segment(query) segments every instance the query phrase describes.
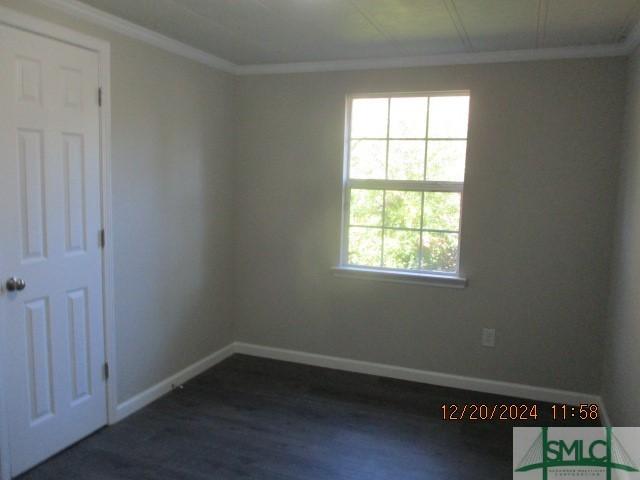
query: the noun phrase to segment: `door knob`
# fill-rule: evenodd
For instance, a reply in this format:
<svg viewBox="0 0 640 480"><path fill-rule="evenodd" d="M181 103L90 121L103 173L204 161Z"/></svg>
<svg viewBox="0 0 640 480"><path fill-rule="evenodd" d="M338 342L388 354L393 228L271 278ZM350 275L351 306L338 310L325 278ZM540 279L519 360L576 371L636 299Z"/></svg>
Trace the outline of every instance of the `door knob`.
<svg viewBox="0 0 640 480"><path fill-rule="evenodd" d="M14 277L12 277L7 280L6 284L6 288L8 292L20 291L24 290L26 287L26 282L22 279Z"/></svg>

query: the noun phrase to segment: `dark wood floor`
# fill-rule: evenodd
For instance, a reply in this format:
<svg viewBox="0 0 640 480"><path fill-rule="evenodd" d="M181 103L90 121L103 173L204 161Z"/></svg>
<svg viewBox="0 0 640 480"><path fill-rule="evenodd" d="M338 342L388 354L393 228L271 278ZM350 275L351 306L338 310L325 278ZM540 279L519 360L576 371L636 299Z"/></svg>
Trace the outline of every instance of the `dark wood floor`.
<svg viewBox="0 0 640 480"><path fill-rule="evenodd" d="M235 355L124 421L100 431L24 475L22 479L164 479L357 480L410 480L415 479L480 480L512 479L512 422L446 422L441 419L443 403L508 403L514 400L496 396L307 366L240 355ZM520 422L520 426L549 424L550 405L540 403L539 413L546 415L536 423Z"/></svg>

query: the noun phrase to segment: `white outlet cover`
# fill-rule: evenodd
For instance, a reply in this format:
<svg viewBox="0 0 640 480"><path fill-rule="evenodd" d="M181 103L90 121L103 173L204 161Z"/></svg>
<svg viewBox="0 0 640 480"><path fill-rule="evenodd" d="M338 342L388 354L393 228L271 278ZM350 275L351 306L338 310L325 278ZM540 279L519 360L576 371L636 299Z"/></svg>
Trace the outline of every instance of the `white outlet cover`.
<svg viewBox="0 0 640 480"><path fill-rule="evenodd" d="M482 333L482 345L486 347L495 347L495 344L496 330L492 328L483 328Z"/></svg>

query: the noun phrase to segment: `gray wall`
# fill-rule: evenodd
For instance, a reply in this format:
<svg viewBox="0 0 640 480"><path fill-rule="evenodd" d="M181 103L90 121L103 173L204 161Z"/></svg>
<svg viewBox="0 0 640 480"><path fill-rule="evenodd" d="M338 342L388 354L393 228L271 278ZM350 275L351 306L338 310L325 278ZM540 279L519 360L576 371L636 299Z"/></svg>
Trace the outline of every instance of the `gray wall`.
<svg viewBox="0 0 640 480"><path fill-rule="evenodd" d="M615 248L615 264L612 285L610 325L606 336L607 342L606 358L604 374L604 401L614 425L640 426L640 406L638 402L640 394L640 202L640 51L633 55L629 68L629 74L625 144L620 181L619 212Z"/></svg>
<svg viewBox="0 0 640 480"><path fill-rule="evenodd" d="M429 370L594 393L600 392L602 348L607 299L619 145L623 111L626 59L614 58L395 70L240 77L237 82L237 145L235 173L236 311L236 338L241 341ZM349 93L454 90L471 90L469 151L463 213L462 263L471 285L463 290L385 283L333 277L329 271L338 259L345 94ZM480 347L481 327L497 328L496 349Z"/></svg>
<svg viewBox="0 0 640 480"><path fill-rule="evenodd" d="M228 120L232 114L233 78L204 66L47 9L32 0L0 0L1 4L109 41L112 49L112 155L117 340L118 398L123 401L231 342L233 333L231 305L231 244L233 123Z"/></svg>
<svg viewBox="0 0 640 480"><path fill-rule="evenodd" d="M247 342L424 369L589 392L599 392L606 309L626 64L626 59L577 60L396 70L245 77L236 78L50 10L33 0L0 0L5 5L112 42L113 193L119 400L126 399L236 339ZM463 290L383 283L332 277L329 269L337 263L339 243L344 95L356 92L451 90L468 89L472 92L470 140L463 219L462 262L471 285ZM638 338L638 250L632 247L640 238L640 140L632 135L627 156L618 257L608 365L605 371L607 400L616 419L639 418L629 401L640 393L623 383L628 366L640 363L632 342ZM498 329L496 349L480 347L480 330L484 326ZM639 86L635 87L629 126L637 125L640 115Z"/></svg>

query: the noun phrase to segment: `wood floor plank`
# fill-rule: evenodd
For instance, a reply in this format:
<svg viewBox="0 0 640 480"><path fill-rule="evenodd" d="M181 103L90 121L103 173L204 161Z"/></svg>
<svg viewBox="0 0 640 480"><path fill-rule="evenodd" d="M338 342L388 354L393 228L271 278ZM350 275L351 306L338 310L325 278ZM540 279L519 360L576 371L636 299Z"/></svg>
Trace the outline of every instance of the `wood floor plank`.
<svg viewBox="0 0 640 480"><path fill-rule="evenodd" d="M22 480L57 479L109 480L113 479L316 480L450 480L512 479L512 426L577 425L577 421L551 422L551 405L537 402L541 416L536 422L450 422L442 420L441 404L483 403L487 404L518 403L522 400L258 358L244 355L235 355L116 425L105 428L23 475Z"/></svg>

